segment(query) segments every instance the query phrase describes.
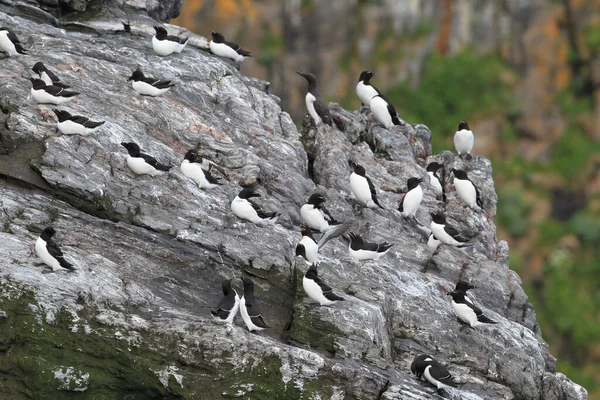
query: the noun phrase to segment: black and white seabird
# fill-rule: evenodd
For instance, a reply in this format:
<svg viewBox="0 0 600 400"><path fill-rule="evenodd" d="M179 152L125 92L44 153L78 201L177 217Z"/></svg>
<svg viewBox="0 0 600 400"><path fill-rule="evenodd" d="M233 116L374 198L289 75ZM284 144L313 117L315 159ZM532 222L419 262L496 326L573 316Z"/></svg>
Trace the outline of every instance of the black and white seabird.
<svg viewBox="0 0 600 400"><path fill-rule="evenodd" d="M319 278L316 264L312 264L303 277L303 287L308 297L321 305L330 305L338 301L342 301L345 299L333 293L332 289Z"/></svg>
<svg viewBox="0 0 600 400"><path fill-rule="evenodd" d="M223 296L218 305L217 306L216 310L210 310L211 314L217 319L223 322L231 324L233 321L238 311L240 302L240 298L236 291L232 288L231 283L231 279L222 281L222 288Z"/></svg>
<svg viewBox="0 0 600 400"><path fill-rule="evenodd" d="M421 354L415 358L411 364L411 372L416 375L418 379L422 379L421 378L424 372L425 368L429 363L430 362L434 360L435 359L431 356L427 354Z"/></svg>
<svg viewBox="0 0 600 400"><path fill-rule="evenodd" d="M385 241L379 244L366 242L359 234L350 233L349 256L358 260L376 260L386 254L393 245Z"/></svg>
<svg viewBox="0 0 600 400"><path fill-rule="evenodd" d="M350 176L350 182L351 190L358 202L362 205L370 208L377 207L383 208L380 204L377 198L377 193L373 184L369 177L366 176L364 167L350 160L348 164L352 167L353 171Z"/></svg>
<svg viewBox="0 0 600 400"><path fill-rule="evenodd" d="M374 97L380 94L380 91L370 83L370 79L375 75L372 71L363 71L360 75L359 80L356 87L356 92L363 105L370 107L370 103L373 98Z"/></svg>
<svg viewBox="0 0 600 400"><path fill-rule="evenodd" d="M309 198L306 204L302 205L300 212L302 220L309 228L319 232L325 232L339 225L340 223L334 219L324 206L325 198L322 194L317 192L312 194Z"/></svg>
<svg viewBox="0 0 600 400"><path fill-rule="evenodd" d="M420 184L424 179L416 177L412 177L408 179L407 184L408 191L403 197L401 201L398 209L405 218L411 217L415 217L417 211L421 203L423 196L423 192Z"/></svg>
<svg viewBox="0 0 600 400"><path fill-rule="evenodd" d="M323 101L317 88L317 80L315 75L310 73L302 73L297 71L297 73L308 81L308 90L304 100L309 114L316 125L322 122L331 126L332 122L328 105Z"/></svg>
<svg viewBox="0 0 600 400"><path fill-rule="evenodd" d="M434 190L436 197L442 196L443 198L444 194L442 180L437 173L438 170L443 169L443 164L435 162L432 162L427 165L426 170L428 174L430 179L430 183Z"/></svg>
<svg viewBox="0 0 600 400"><path fill-rule="evenodd" d="M454 381L452 376L444 365L443 365L434 359L431 361L427 361L423 373L423 375L427 381L436 387L438 391L450 387L456 387L458 383L454 382Z"/></svg>
<svg viewBox="0 0 600 400"><path fill-rule="evenodd" d="M53 271L57 271L65 269L72 273L75 269L70 263L65 260L62 252L56 243L51 239L55 234L55 229L49 226L45 228L35 243L35 249L36 253L46 265L50 267Z"/></svg>
<svg viewBox="0 0 600 400"><path fill-rule="evenodd" d="M452 171L455 177L453 181L454 186L459 197L467 206L474 210L481 210L483 207L483 202L479 191L477 187L468 177L466 172L462 170L453 169Z"/></svg>
<svg viewBox="0 0 600 400"><path fill-rule="evenodd" d="M240 300L239 308L243 319L249 331L261 331L268 327L265 322L257 305L254 293L254 284L252 280L246 277L242 277L244 288L244 294Z"/></svg>
<svg viewBox="0 0 600 400"><path fill-rule="evenodd" d="M128 166L135 174L140 175L147 174L155 177L169 171L172 166L163 165L151 156L140 152L139 146L133 142L122 142L121 145L127 149L128 153L127 159L126 161Z"/></svg>
<svg viewBox="0 0 600 400"><path fill-rule="evenodd" d="M446 221L445 217L441 214L437 214L431 213L430 215L432 219L431 225L430 226L432 233L437 239L443 243L458 247L463 247L468 245L467 240L461 237L459 232L453 227L449 225Z"/></svg>
<svg viewBox="0 0 600 400"><path fill-rule="evenodd" d="M67 90L61 87L53 85L47 85L42 79L29 78L33 86L31 90L32 96L37 103L58 105L68 101L72 100L74 96L79 95L79 93Z"/></svg>
<svg viewBox="0 0 600 400"><path fill-rule="evenodd" d="M452 308L459 319L463 322L470 325L473 328L485 324L496 324L497 322L492 320L483 314L482 310L475 306L469 298L469 300L465 299L466 294L462 291L456 291L456 290L448 294L452 296Z"/></svg>
<svg viewBox="0 0 600 400"><path fill-rule="evenodd" d="M60 87L65 89L71 87L61 82L57 75L56 75L51 71L41 62L36 62L32 68L32 71L35 73L34 78L40 79L44 81L48 85L52 85Z"/></svg>
<svg viewBox="0 0 600 400"><path fill-rule="evenodd" d="M246 57L252 57L251 53L242 49L238 44L231 42L225 40L223 35L217 32L213 31L211 33L212 39L209 43L210 52L221 57L228 58L240 64Z"/></svg>
<svg viewBox="0 0 600 400"><path fill-rule="evenodd" d="M53 111L56 115L59 121L57 127L60 132L67 135L75 134L86 135L96 132L106 121L95 122L86 117L77 115L72 115L66 111L57 109L53 109Z"/></svg>
<svg viewBox="0 0 600 400"><path fill-rule="evenodd" d="M302 237L296 247L295 252L295 256L300 256L306 259L310 264L314 264L317 262L318 256L319 247L313 236L312 231L309 227L305 226L301 226L300 230L301 230Z"/></svg>
<svg viewBox="0 0 600 400"><path fill-rule="evenodd" d="M428 237L427 248L433 253L436 251L441 243L442 242L438 240L433 233L430 233Z"/></svg>
<svg viewBox="0 0 600 400"><path fill-rule="evenodd" d="M3 27L0 27L0 51L4 52L8 54L8 56L15 56L21 54L26 54L17 36L7 28Z"/></svg>
<svg viewBox="0 0 600 400"><path fill-rule="evenodd" d="M472 300L468 297L467 292L468 290L475 289L473 285L467 282L463 281L460 281L456 283L454 291L457 292L461 292L465 294L464 298L465 298L466 301L471 303L472 304L473 304Z"/></svg>
<svg viewBox="0 0 600 400"><path fill-rule="evenodd" d="M195 149L189 149L186 154L180 168L184 176L190 178L197 184L200 189L210 189L222 184L219 180L219 178L214 177L210 172L215 164L206 159L198 156Z"/></svg>
<svg viewBox="0 0 600 400"><path fill-rule="evenodd" d="M455 148L459 156L466 155L468 159L471 157L470 154L474 144L474 137L473 133L470 129L468 123L465 121L460 121L457 131L456 131L453 139Z"/></svg>
<svg viewBox="0 0 600 400"><path fill-rule="evenodd" d="M372 98L369 105L375 119L387 129L392 127L395 125L403 125L399 118L397 113L393 105L382 95L377 95Z"/></svg>
<svg viewBox="0 0 600 400"><path fill-rule="evenodd" d="M279 213L273 212L266 212L261 209L261 207L249 200L253 197L261 197L260 193L256 193L256 187L246 187L234 198L231 204L231 210L239 218L255 223L259 223L268 222L272 223L276 222L279 217Z"/></svg>
<svg viewBox="0 0 600 400"><path fill-rule="evenodd" d="M145 77L143 73L140 68L137 68L128 79L128 81L133 81L132 86L134 90L143 95L152 96L157 96L161 95L176 85L173 83L169 80L162 80L156 79L149 77Z"/></svg>
<svg viewBox="0 0 600 400"><path fill-rule="evenodd" d="M180 37L173 35L169 35L166 29L159 26L154 26L155 34L152 38L152 45L153 49L157 55L162 56L167 56L175 52L180 53L185 47L188 41L189 37Z"/></svg>

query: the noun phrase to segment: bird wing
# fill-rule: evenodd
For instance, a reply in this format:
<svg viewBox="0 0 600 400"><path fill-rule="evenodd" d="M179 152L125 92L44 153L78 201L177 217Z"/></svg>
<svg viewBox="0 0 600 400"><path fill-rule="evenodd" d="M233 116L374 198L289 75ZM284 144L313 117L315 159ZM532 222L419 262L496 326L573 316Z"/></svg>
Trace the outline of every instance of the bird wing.
<svg viewBox="0 0 600 400"><path fill-rule="evenodd" d="M464 242L467 240L460 236L460 233L453 227L446 224L444 227L445 232L449 234L451 236L456 240L460 242Z"/></svg>
<svg viewBox="0 0 600 400"><path fill-rule="evenodd" d="M320 249L329 241L340 236L348 230L352 224L352 222L345 222L336 227L325 232L319 240L317 244L319 249Z"/></svg>
<svg viewBox="0 0 600 400"><path fill-rule="evenodd" d="M430 375L436 380L444 384L451 386L455 386L457 385L452 378L452 376L446 368L440 363L435 360L429 363L431 367L429 371Z"/></svg>
<svg viewBox="0 0 600 400"><path fill-rule="evenodd" d="M218 305L216 311L215 310L211 310L211 314L219 317L222 319L226 319L229 315L230 311L232 310L235 305L235 298L231 299L225 296L223 296ZM233 304L231 303L232 301L233 299Z"/></svg>
<svg viewBox="0 0 600 400"><path fill-rule="evenodd" d="M170 80L160 80L152 78L148 78L146 77L142 79L142 81L159 89L163 89L171 87L175 85L173 82L172 84Z"/></svg>
<svg viewBox="0 0 600 400"><path fill-rule="evenodd" d="M172 35L168 35L166 38L166 40L178 43L182 44L181 43L181 38L177 37L179 36Z"/></svg>
<svg viewBox="0 0 600 400"><path fill-rule="evenodd" d="M46 244L46 247L49 254L57 260L62 267L67 269L74 270L74 269L70 263L69 263L65 260L62 252L56 243L51 239L49 239Z"/></svg>
<svg viewBox="0 0 600 400"><path fill-rule="evenodd" d="M236 43L228 41L225 41L224 44L225 44L234 50L239 54L246 57L251 57L251 53L243 49Z"/></svg>
<svg viewBox="0 0 600 400"><path fill-rule="evenodd" d="M60 80L57 75L53 73L53 72L47 69L46 68L46 73L53 83L57 82L61 81Z"/></svg>
<svg viewBox="0 0 600 400"><path fill-rule="evenodd" d="M210 174L210 170L204 170L203 168L203 172L207 181L212 184L222 184L219 182L219 178L217 178Z"/></svg>
<svg viewBox="0 0 600 400"><path fill-rule="evenodd" d="M314 107L316 112L320 116L324 123L331 126L332 123L329 109L327 105L326 105L320 97L317 97L317 98L314 103Z"/></svg>
<svg viewBox="0 0 600 400"><path fill-rule="evenodd" d="M254 324L259 327L266 328L268 327L264 321L263 317L262 316L258 307L250 303L246 302L246 308L249 316Z"/></svg>
<svg viewBox="0 0 600 400"><path fill-rule="evenodd" d="M145 162L154 167L156 167L158 163L158 161L153 157L149 155L142 153L140 153L140 157L144 159Z"/></svg>
<svg viewBox="0 0 600 400"><path fill-rule="evenodd" d="M364 250L377 252L379 248L379 244L373 243L363 242L362 249Z"/></svg>
<svg viewBox="0 0 600 400"><path fill-rule="evenodd" d="M77 116L72 116L72 117L68 119L78 124L85 125L89 120L89 118L81 116L75 115Z"/></svg>
<svg viewBox="0 0 600 400"><path fill-rule="evenodd" d="M60 95L64 90L65 89L58 86L52 85L48 85L46 86L45 86L43 90L44 90L48 93L55 96Z"/></svg>
<svg viewBox="0 0 600 400"><path fill-rule="evenodd" d="M321 207L318 207L321 211L324 218L328 223L332 224L336 224L337 222L332 216L329 212L324 206L319 206Z"/></svg>
<svg viewBox="0 0 600 400"><path fill-rule="evenodd" d="M19 39L17 37L13 32L9 31L7 31L7 36L12 43L15 44L20 43Z"/></svg>
<svg viewBox="0 0 600 400"><path fill-rule="evenodd" d="M382 208L377 198L377 194L374 186L370 178L365 176L366 179L368 183L371 194L371 196L375 204L381 208Z"/></svg>

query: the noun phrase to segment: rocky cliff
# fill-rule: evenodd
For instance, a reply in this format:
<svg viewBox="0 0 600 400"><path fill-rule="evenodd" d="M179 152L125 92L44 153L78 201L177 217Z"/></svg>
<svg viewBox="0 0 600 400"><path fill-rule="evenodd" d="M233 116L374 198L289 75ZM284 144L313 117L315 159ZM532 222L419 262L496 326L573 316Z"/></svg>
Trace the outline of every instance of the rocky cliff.
<svg viewBox="0 0 600 400"><path fill-rule="evenodd" d="M508 268L508 245L495 236L496 197L489 160L478 156L468 163L447 152L432 156L429 130L421 124L382 130L364 110L350 111L331 105L335 128L304 123L300 133L275 96L268 94L269 83L241 75L233 64L205 52L205 39L195 36L181 55L160 59L150 48L153 20L129 13L131 32L125 32L120 19L109 16L57 27L47 23L52 15L31 19L31 9L3 1L0 24L12 28L27 46L30 55L2 60L0 72L0 206L1 277L0 282L0 392L4 398L163 399L167 398L338 399L437 399L435 390L409 373L413 356L426 351L446 364L462 385L444 396L455 399L587 399L587 391L553 369L555 360L549 353L517 274ZM309 303L300 284L307 266L294 260L294 248L299 239L299 208L316 189L326 194L330 211L338 220L353 221L352 229L373 241L387 240L395 246L378 262L358 263L349 259L345 238L336 239L322 250L319 274L347 300L325 308ZM417 219L428 226L431 211L442 210L475 245L464 251L443 245L434 256L426 249L424 229L403 219L395 210L408 177L425 175L424 165L431 160L466 169L483 194L485 212L475 213L463 207L452 191L446 204L436 200L428 185ZM82 95L63 108L107 123L91 136L65 136L57 133L51 106L36 105L29 93L30 67L41 60ZM208 312L220 299L220 281L232 277L239 291L241 275L254 279L258 301L269 329L259 334L250 334L240 321L229 327L214 323ZM228 209L240 183L260 179L263 207L283 213L277 225L260 226L240 221ZM459 278L475 284L474 298L499 325L475 329L464 328L452 313L447 292ZM209 191L201 191L177 169L186 150L193 147L227 171L228 184ZM76 273L44 273L33 250L33 242L46 225L53 225L58 233L56 239L77 269ZM349 158L361 163L379 188L383 210L359 208L348 188ZM176 165L169 174L154 178L134 175L125 164L123 141L133 141L162 162ZM135 93L125 80L138 65L150 76L172 79L177 85L161 98L144 98Z"/></svg>

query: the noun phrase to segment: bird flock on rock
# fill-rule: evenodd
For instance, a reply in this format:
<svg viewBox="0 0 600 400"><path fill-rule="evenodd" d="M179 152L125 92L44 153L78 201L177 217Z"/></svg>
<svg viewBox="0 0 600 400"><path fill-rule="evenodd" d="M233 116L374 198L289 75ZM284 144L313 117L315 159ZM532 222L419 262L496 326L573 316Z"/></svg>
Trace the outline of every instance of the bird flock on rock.
<svg viewBox="0 0 600 400"><path fill-rule="evenodd" d="M325 208L326 199L322 193L312 193L300 210L302 224L300 228L301 237L295 249L295 255L309 264L302 283L304 291L311 300L322 306L328 306L345 299L335 293L318 275L317 263L320 250L330 241L345 234L351 227L352 221L338 222ZM233 287L231 278L222 282L222 299L211 313L216 320L231 324L239 311L248 330L259 331L268 328L256 300L253 280L242 276L243 293L241 298ZM437 199L447 202L443 182L444 164L432 162L426 166L426 178L415 176L407 179L407 190L401 199L397 210L404 218L416 221L416 214L423 198L423 182ZM355 92L365 108L370 111L374 119L386 129L405 125L392 104L370 81L374 74L370 71L362 71ZM58 105L68 102L79 95L41 62L37 62L32 67L31 94L36 103ZM264 210L251 199L260 197L258 180L245 185L230 204L231 212L240 219L255 224L274 224L281 213ZM225 171L212 161L202 158L195 149L189 149L185 155L180 167L184 176L190 179L201 189L208 190L222 184L215 171L227 178ZM449 294L452 298L451 306L459 321L473 328L486 324L495 324L466 294L475 286L461 280ZM354 160L349 160L349 187L359 205L363 207L385 209L378 200L376 188L363 166ZM66 261L62 252L53 238L56 233L53 227L47 226L35 243L35 253L53 272L64 271L73 272L77 270L72 264ZM458 247L472 246L448 221L442 213L431 213L430 231L426 246L433 252L442 244ZM169 172L172 167L141 151L139 145L133 142L122 142L122 146L127 150L126 165L134 174L155 177ZM416 357L410 369L419 379L423 377L439 390L457 385L446 367L429 355L423 354ZM305 99L307 110L315 125L326 124L334 127L334 121L328 107L319 94L316 75L309 73L296 72L309 82ZM58 121L57 128L63 135L89 135L96 132L104 126L105 121L97 121L59 109L53 109ZM354 232L348 232L348 252L351 259L376 261L388 253L393 244L370 242ZM482 212L484 206L479 189L464 170L452 169L454 187L460 200L475 212ZM170 81L147 76L138 67L128 79L132 84L132 89L144 96L161 96L176 85ZM154 51L160 58L180 53L185 49L189 38L170 35L164 27L156 26L151 42ZM209 46L211 53L238 63L253 55L236 44L225 40L222 34L212 31ZM474 142L474 135L466 121L460 121L454 137L454 147L459 156L469 162ZM0 50L10 57L28 54L17 36L4 26L0 31Z"/></svg>

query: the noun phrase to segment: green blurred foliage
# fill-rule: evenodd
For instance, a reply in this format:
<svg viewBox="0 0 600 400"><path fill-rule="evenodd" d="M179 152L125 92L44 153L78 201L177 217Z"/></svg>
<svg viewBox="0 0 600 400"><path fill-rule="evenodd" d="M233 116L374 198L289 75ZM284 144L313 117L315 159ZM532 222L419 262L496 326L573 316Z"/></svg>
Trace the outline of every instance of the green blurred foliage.
<svg viewBox="0 0 600 400"><path fill-rule="evenodd" d="M501 186L498 191L498 223L513 237L517 238L526 234L528 230L529 224L528 215L531 209L531 204L525 200L523 188L519 185L511 184Z"/></svg>

